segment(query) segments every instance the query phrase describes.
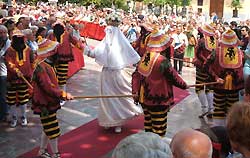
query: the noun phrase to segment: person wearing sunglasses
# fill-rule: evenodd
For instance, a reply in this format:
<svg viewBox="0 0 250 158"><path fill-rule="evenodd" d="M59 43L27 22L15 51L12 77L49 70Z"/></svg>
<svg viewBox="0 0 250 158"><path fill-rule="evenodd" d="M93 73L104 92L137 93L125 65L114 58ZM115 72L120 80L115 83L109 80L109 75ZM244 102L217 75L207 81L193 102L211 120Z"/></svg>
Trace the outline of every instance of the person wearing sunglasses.
<svg viewBox="0 0 250 158"><path fill-rule="evenodd" d="M249 35L248 34L249 30L248 26L242 26L241 30L241 34L240 47L241 45L240 49L243 51L245 51L247 47L249 40Z"/></svg>

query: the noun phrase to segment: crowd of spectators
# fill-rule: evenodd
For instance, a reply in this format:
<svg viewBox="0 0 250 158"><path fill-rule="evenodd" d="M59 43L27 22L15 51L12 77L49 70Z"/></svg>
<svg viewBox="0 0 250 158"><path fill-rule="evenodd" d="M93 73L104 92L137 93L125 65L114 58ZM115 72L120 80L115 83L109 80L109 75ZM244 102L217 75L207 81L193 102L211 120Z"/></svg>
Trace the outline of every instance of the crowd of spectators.
<svg viewBox="0 0 250 158"><path fill-rule="evenodd" d="M227 127L213 127L206 130L202 129L185 129L176 133L170 144L166 143L161 137L152 133L142 132L128 137L124 139L118 144L113 153L114 158L129 158L133 157L150 158L161 158L165 157L182 158L223 158L228 157L232 158L237 156L241 153L239 157L246 158L250 158L250 106L249 102L237 102L231 109L227 117ZM74 5L70 4L68 5L50 6L45 3L41 3L35 6L24 4L14 5L7 10L6 5L3 3L0 12L1 21L0 30L0 81L1 95L0 97L1 111L0 119L4 120L8 113L8 108L4 101L6 90L6 82L7 72L3 59L4 54L6 47L7 38L11 40L14 29L22 30L27 39L27 44L32 50L36 50L35 36L39 28L46 27L50 31L53 24L59 19L65 21L66 27L72 31L75 37L81 38L79 32L82 26L77 23L67 23L71 20L77 21L81 20L100 24L106 26L105 17L112 11L109 9L98 9ZM119 27L132 44L140 35L140 29L139 25L142 23L158 23L162 32L168 34L174 38L182 34L182 37L185 41L187 46L194 48L199 38L198 33L198 27L210 21L205 21L204 15L190 12L186 17L171 15L164 15L156 16L152 14L132 13L129 14L123 11L119 11L122 18L122 23ZM216 38L220 39L223 32L230 29L235 31L239 39L241 50L245 50L249 41L249 32L250 22L249 20L237 22L226 22L219 20L215 20ZM195 57L194 49L190 49L191 53L185 53L183 57L190 61ZM181 63L180 65L178 71L182 74Z"/></svg>
<svg viewBox="0 0 250 158"><path fill-rule="evenodd" d="M181 130L175 134L170 143L161 138L156 134L148 132L143 132L132 135L125 138L118 144L114 150L113 154L114 158L128 158L132 157L149 158L250 158L250 141L249 137L250 131L250 106L249 102L237 102L232 107L227 118L227 127L219 126L213 127L209 127L202 129L193 129L189 128Z"/></svg>

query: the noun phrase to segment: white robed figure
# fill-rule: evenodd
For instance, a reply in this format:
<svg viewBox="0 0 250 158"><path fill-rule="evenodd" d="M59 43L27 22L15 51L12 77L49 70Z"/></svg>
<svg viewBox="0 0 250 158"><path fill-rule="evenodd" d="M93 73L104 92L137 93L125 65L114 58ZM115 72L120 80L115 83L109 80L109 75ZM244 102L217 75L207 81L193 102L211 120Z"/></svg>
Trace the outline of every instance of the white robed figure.
<svg viewBox="0 0 250 158"><path fill-rule="evenodd" d="M123 34L118 27L114 26L107 26L106 30L105 28L106 35L99 45L94 48L96 49L90 50L87 46L84 53L91 57L95 58L97 63L103 66L101 74L100 95L127 95L132 93L131 82L131 76L124 69L125 67L130 66L140 61L140 57L127 40ZM101 105L98 110L98 119L99 125L105 127L103 128L115 127L115 132L121 132L121 127L125 122L125 121L134 117L142 113L142 108L134 104L133 98L102 98L101 101Z"/></svg>

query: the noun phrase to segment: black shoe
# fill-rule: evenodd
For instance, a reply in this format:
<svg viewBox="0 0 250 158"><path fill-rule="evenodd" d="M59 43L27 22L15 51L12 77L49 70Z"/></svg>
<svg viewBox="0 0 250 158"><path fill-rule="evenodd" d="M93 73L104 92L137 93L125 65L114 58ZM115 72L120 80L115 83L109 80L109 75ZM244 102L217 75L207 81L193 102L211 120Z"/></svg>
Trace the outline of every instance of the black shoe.
<svg viewBox="0 0 250 158"><path fill-rule="evenodd" d="M204 116L205 116L209 113L207 112L204 113L200 115L199 114L199 118L204 118Z"/></svg>
<svg viewBox="0 0 250 158"><path fill-rule="evenodd" d="M212 119L213 115L214 114L210 113L206 115L207 118Z"/></svg>

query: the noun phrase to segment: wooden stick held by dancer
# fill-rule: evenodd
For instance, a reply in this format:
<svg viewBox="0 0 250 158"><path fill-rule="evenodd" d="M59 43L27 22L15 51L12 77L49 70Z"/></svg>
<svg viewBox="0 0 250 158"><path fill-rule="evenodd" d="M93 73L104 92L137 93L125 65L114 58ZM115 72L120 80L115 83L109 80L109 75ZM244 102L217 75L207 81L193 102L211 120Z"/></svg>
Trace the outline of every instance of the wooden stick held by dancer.
<svg viewBox="0 0 250 158"><path fill-rule="evenodd" d="M84 99L99 98L120 98L129 97L127 98L132 97L136 96L134 95L96 95L94 96L74 96L74 99Z"/></svg>
<svg viewBox="0 0 250 158"><path fill-rule="evenodd" d="M92 96L74 96L74 99L88 99L103 98L122 98L126 97L124 98L128 97L127 98L131 97L135 97L137 95L94 95ZM219 84L219 82L207 82L209 83L204 83L191 85L187 86L190 87L203 86L210 85Z"/></svg>
<svg viewBox="0 0 250 158"><path fill-rule="evenodd" d="M220 82L210 82L206 83L203 83L191 85L188 86L190 87L203 86L209 85L220 84Z"/></svg>
<svg viewBox="0 0 250 158"><path fill-rule="evenodd" d="M24 77L22 72L17 68L14 66L16 65L10 62L7 64L9 64L11 68L15 70L15 71L18 75L18 76L22 78L27 85L32 89L33 89L33 87L28 80Z"/></svg>
<svg viewBox="0 0 250 158"><path fill-rule="evenodd" d="M185 59L172 58L170 59L174 60L183 61L184 62L193 64L193 62L187 61L183 60Z"/></svg>

